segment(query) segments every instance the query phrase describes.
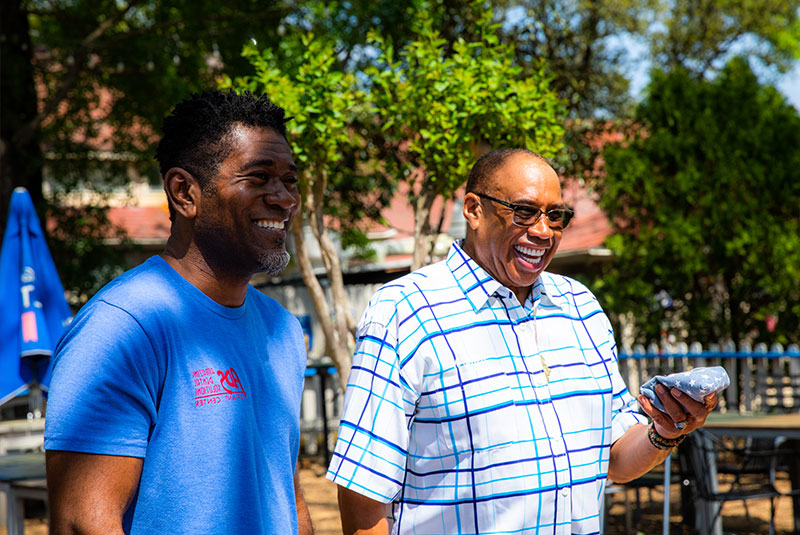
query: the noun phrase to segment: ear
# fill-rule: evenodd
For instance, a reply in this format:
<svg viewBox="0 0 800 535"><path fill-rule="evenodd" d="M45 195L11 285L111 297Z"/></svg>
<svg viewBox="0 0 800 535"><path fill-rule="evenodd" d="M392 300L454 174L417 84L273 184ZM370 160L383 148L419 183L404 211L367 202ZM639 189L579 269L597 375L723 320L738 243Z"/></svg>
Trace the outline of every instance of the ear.
<svg viewBox="0 0 800 535"><path fill-rule="evenodd" d="M480 199L476 194L470 192L465 194L462 205L462 212L467 223L472 230L476 230L479 226L480 222L483 217L482 206Z"/></svg>
<svg viewBox="0 0 800 535"><path fill-rule="evenodd" d="M164 177L164 188L169 202L174 209L175 213L186 219L194 219L197 215L198 208L202 194L200 185L196 177L184 169L179 167L175 167L168 170Z"/></svg>

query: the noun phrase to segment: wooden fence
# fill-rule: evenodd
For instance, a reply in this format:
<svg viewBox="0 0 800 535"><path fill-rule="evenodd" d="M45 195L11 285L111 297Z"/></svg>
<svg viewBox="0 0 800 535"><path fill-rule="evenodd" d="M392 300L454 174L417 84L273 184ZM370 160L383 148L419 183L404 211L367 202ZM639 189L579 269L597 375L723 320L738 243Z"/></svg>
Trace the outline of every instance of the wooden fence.
<svg viewBox="0 0 800 535"><path fill-rule="evenodd" d="M640 385L655 375L664 375L702 366L723 366L731 379L731 386L724 391L720 399L719 410L723 412L787 412L800 410L800 348L795 343L785 348L778 343L768 348L764 343L753 346L744 343L738 347L732 342L711 345L706 349L698 342L690 345L683 343L665 347L652 344L646 348L637 345L630 353L619 352L620 369L631 393L637 393Z"/></svg>

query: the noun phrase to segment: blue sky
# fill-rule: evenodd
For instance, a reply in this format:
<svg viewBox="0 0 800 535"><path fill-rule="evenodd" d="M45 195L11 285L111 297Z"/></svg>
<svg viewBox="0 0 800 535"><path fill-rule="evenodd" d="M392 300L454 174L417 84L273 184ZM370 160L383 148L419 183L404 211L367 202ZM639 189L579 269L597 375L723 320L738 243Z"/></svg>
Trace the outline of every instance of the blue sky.
<svg viewBox="0 0 800 535"><path fill-rule="evenodd" d="M611 37L608 44L612 47L621 47L627 50L628 61L619 67L626 72L631 82L631 94L638 99L649 78L648 73L650 64L647 60L647 50L645 45L642 41L625 34ZM794 63L794 68L787 73L782 75L773 70L753 65L754 70L759 76L762 83L770 83L776 86L793 106L800 111L800 59ZM506 25L515 25L523 18L525 11L521 6L507 10L506 15ZM755 44L750 37L744 36L745 44L751 46ZM735 54L740 47L735 44L729 53Z"/></svg>
<svg viewBox="0 0 800 535"><path fill-rule="evenodd" d="M610 45L623 47L627 50L629 62L622 66L631 81L631 94L638 98L649 80L648 74L650 63L646 58L647 52L643 44L629 36L621 36L612 40L617 41ZM754 70L759 77L762 83L768 83L773 85L786 96L789 102L800 112L800 61L795 61L794 68L785 74L780 74L773 69L768 69L750 62ZM734 48L731 53L736 53Z"/></svg>
<svg viewBox="0 0 800 535"><path fill-rule="evenodd" d="M796 109L800 110L800 65L796 64L793 70L781 77L777 85L778 89L787 96L788 100L794 105Z"/></svg>
<svg viewBox="0 0 800 535"><path fill-rule="evenodd" d="M761 76L762 83L771 83L786 96L788 101L800 112L800 62L796 62L794 68L786 74L780 75L770 74L765 74ZM632 73L631 80L631 93L637 98L648 82L647 69L636 69L636 73Z"/></svg>

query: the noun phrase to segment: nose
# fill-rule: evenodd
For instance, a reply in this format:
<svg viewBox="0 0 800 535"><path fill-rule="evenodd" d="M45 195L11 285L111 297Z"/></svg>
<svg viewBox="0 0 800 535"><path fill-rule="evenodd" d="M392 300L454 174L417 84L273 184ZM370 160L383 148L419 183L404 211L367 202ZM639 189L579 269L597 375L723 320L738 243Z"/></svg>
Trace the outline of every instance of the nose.
<svg viewBox="0 0 800 535"><path fill-rule="evenodd" d="M282 181L280 184L270 188L264 193L263 197L265 204L279 206L284 209L291 211L297 208L299 204L299 193L295 191L290 191Z"/></svg>
<svg viewBox="0 0 800 535"><path fill-rule="evenodd" d="M528 226L527 233L530 237L535 237L542 240L550 240L554 234L553 229L549 226L544 213L541 213L536 222L532 225Z"/></svg>

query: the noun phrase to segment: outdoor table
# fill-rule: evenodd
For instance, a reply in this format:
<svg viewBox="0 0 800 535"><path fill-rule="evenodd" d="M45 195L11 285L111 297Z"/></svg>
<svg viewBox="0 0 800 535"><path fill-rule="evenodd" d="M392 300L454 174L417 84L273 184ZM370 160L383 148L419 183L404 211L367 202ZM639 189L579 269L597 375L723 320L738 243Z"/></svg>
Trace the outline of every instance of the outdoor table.
<svg viewBox="0 0 800 535"><path fill-rule="evenodd" d="M0 493L5 494L8 535L22 535L24 531L24 499L35 499L47 501L47 495L45 479L45 455L42 451L34 453L14 454L0 456Z"/></svg>
<svg viewBox="0 0 800 535"><path fill-rule="evenodd" d="M800 452L800 413L782 414L768 414L711 413L706 420L703 430L717 436L763 438L775 439L779 437L785 437L789 448L794 451ZM791 456L789 470L792 491L800 491L800 454ZM698 506L698 517L708 519L713 518L716 508L721 506L700 499ZM795 492L792 497L794 520L794 531L800 534L800 492ZM718 517L712 531L716 535L722 534L721 517ZM717 474L716 463L714 459L708 459L711 464L708 468L711 474Z"/></svg>

